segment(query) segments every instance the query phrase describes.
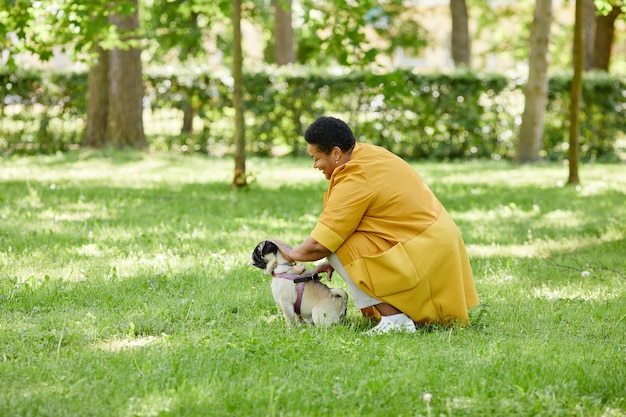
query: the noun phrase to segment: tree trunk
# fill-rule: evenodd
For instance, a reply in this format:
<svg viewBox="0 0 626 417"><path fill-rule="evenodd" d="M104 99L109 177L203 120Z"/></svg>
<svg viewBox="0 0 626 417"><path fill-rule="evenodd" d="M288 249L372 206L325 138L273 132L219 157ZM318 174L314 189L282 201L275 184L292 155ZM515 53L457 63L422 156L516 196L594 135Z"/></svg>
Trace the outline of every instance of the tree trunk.
<svg viewBox="0 0 626 417"><path fill-rule="evenodd" d="M544 130L544 117L547 100L548 84L548 76L550 33L552 18L552 0L537 0L531 29L530 40L529 71L528 80L525 89L525 104L520 128L519 139L516 156L516 160L521 163L527 163L536 162L539 158Z"/></svg>
<svg viewBox="0 0 626 417"><path fill-rule="evenodd" d="M574 73L571 88L570 117L568 158L569 160L569 173L568 184L579 184L580 182L578 171L579 161L579 144L580 104L582 96L582 75L584 67L584 10L583 0L576 0L575 5L574 47L573 59Z"/></svg>
<svg viewBox="0 0 626 417"><path fill-rule="evenodd" d="M186 98L186 102L182 104L183 117L183 121L181 129L181 135L191 135L193 132L193 120L196 114L196 109L193 103L193 99L191 95L187 93ZM197 12L192 12L191 18L190 29L192 31L200 31L198 20L201 14ZM190 53L190 49L195 49L192 47L187 47L179 57L186 61Z"/></svg>
<svg viewBox="0 0 626 417"><path fill-rule="evenodd" d="M614 25L617 18L621 13L621 6L613 6L612 10L607 16L601 15L597 16L596 23L596 29L594 43L595 47L594 62L593 60L594 68L608 72L610 67L611 51L614 39Z"/></svg>
<svg viewBox="0 0 626 417"><path fill-rule="evenodd" d="M451 41L452 57L457 68L462 66L469 67L471 52L468 22L468 14L465 0L451 0L450 5L452 21L452 30Z"/></svg>
<svg viewBox="0 0 626 417"><path fill-rule="evenodd" d="M275 42L275 60L278 65L284 65L295 62L294 35L292 24L292 12L291 8L292 4L292 0L273 0L275 15L274 40Z"/></svg>
<svg viewBox="0 0 626 417"><path fill-rule="evenodd" d="M148 144L143 129L143 82L140 56L141 50L131 47L126 50L116 49L110 51L109 72L109 117L106 136L107 143L120 148L129 147L140 149L146 148ZM135 12L129 16L123 16L116 14L110 15L110 20L122 33L136 30L138 26L137 0L134 0L135 6Z"/></svg>
<svg viewBox="0 0 626 417"><path fill-rule="evenodd" d="M195 109L191 103L191 99L187 99L189 100L183 106L183 122L181 130L181 134L193 134L193 121L195 114Z"/></svg>
<svg viewBox="0 0 626 417"><path fill-rule="evenodd" d="M232 184L233 188L245 187L247 185L245 165L246 154L245 153L245 125L243 95L243 64L242 45L241 22L241 0L232 0L233 12L232 20L233 28L233 75L234 81L233 102L235 110L235 132L234 136L235 152L235 169L233 182Z"/></svg>
<svg viewBox="0 0 626 417"><path fill-rule="evenodd" d="M96 51L98 56L94 64L90 67L88 77L87 109L85 133L82 143L85 147L100 148L104 145L106 140L105 136L108 117L109 95L108 85L109 55L108 51L104 51L101 47L97 46Z"/></svg>
<svg viewBox="0 0 626 417"><path fill-rule="evenodd" d="M594 68L595 41L596 23L596 8L594 0L584 0L584 27L585 39L584 43L585 49L585 63L584 68L586 72Z"/></svg>

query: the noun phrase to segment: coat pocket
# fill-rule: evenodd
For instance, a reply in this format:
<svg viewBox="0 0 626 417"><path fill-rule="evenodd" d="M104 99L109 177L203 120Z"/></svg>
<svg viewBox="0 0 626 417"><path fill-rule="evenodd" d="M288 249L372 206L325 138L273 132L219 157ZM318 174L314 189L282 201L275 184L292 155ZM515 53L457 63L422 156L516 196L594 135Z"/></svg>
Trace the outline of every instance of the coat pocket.
<svg viewBox="0 0 626 417"><path fill-rule="evenodd" d="M413 262L407 253L402 243L399 243L390 249L380 254L364 257L363 261L369 280L369 284L374 295L382 297L407 291L414 288L419 284L420 278L417 270Z"/></svg>

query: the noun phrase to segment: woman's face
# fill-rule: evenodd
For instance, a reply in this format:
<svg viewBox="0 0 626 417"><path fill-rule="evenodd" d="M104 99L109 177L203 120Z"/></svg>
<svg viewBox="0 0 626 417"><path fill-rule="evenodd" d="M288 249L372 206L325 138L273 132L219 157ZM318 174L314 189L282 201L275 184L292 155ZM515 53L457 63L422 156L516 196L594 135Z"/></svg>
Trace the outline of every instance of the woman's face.
<svg viewBox="0 0 626 417"><path fill-rule="evenodd" d="M336 150L339 148L336 148L328 154L323 153L319 150L317 145L312 144L308 144L307 149L309 154L313 160L313 167L322 171L324 174L327 180L329 180L334 170L338 165L337 161L338 157Z"/></svg>

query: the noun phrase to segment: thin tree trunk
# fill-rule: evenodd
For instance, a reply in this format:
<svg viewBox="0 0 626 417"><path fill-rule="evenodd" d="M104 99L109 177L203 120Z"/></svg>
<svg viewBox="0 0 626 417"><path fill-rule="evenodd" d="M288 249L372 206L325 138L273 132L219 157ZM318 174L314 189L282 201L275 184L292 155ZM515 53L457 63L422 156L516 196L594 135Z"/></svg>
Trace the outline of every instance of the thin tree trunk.
<svg viewBox="0 0 626 417"><path fill-rule="evenodd" d="M193 133L193 120L195 116L196 112L191 95L187 94L186 99L187 101L182 105L183 117L183 121L181 129L181 134L185 135L189 135ZM193 12L191 16L191 20L190 25L192 31L199 30L199 26L198 21L201 14L197 12ZM188 56L189 52L187 48L182 56L185 60Z"/></svg>
<svg viewBox="0 0 626 417"><path fill-rule="evenodd" d="M106 131L108 117L109 95L108 83L109 57L108 51L104 51L100 46L96 47L97 58L94 64L90 67L88 77L88 86L87 109L85 133L82 143L84 147L101 148L105 143L106 139L105 135Z"/></svg>
<svg viewBox="0 0 626 417"><path fill-rule="evenodd" d="M594 68L595 41L596 23L596 8L594 0L584 0L584 26L585 40L584 44L585 48L585 63L584 67L586 72Z"/></svg>
<svg viewBox="0 0 626 417"><path fill-rule="evenodd" d="M450 0L450 6L452 21L452 30L451 41L452 57L456 66L459 67L463 66L468 67L470 66L470 60L471 52L469 32L467 7L465 0Z"/></svg>
<svg viewBox="0 0 626 417"><path fill-rule="evenodd" d="M130 47L126 50L115 49L110 52L109 79L110 92L109 105L109 115L106 138L108 144L118 147L146 148L148 144L143 129L143 82L141 62L139 49ZM111 15L109 20L122 32L133 31L138 28L138 21L137 1L135 0L135 11L131 16Z"/></svg>
<svg viewBox="0 0 626 417"><path fill-rule="evenodd" d="M195 115L195 109L194 109L190 99L188 99L188 102L183 105L183 122L181 130L181 134L189 134L193 133L193 119Z"/></svg>
<svg viewBox="0 0 626 417"><path fill-rule="evenodd" d="M579 184L580 182L578 170L579 166L579 152L580 108L582 93L582 75L584 67L584 9L583 0L576 0L575 5L574 49L573 59L574 67L574 74L571 87L570 120L569 135L569 148L568 152L569 166L569 171L568 184Z"/></svg>
<svg viewBox="0 0 626 417"><path fill-rule="evenodd" d="M233 100L235 111L235 132L234 136L235 152L235 169L233 182L232 184L233 188L245 187L247 184L245 164L246 155L245 152L245 125L243 95L243 64L242 45L241 22L241 0L232 0L233 12L233 73L234 83Z"/></svg>
<svg viewBox="0 0 626 417"><path fill-rule="evenodd" d="M292 0L273 0L275 15L274 40L275 42L275 56L276 64L280 65L284 65L295 62L294 35L292 24L292 12L291 8L292 4Z"/></svg>
<svg viewBox="0 0 626 417"><path fill-rule="evenodd" d="M525 89L525 105L520 128L519 139L516 155L516 160L521 163L528 163L535 162L539 159L544 130L544 117L547 100L549 55L550 33L552 18L552 0L537 0L534 17L531 28L530 43L529 70L528 80Z"/></svg>

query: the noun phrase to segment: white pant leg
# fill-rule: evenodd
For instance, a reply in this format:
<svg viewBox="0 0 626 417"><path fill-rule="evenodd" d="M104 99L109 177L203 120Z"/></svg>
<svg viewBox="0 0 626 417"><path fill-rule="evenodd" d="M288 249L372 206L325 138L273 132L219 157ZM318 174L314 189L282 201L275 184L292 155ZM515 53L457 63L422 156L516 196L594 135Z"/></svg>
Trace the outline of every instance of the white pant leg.
<svg viewBox="0 0 626 417"><path fill-rule="evenodd" d="M330 264L334 269L345 281L355 303L355 306L360 309L376 305L381 303L381 301L370 296L361 290L349 276L343 265L336 254L333 253L326 258Z"/></svg>

